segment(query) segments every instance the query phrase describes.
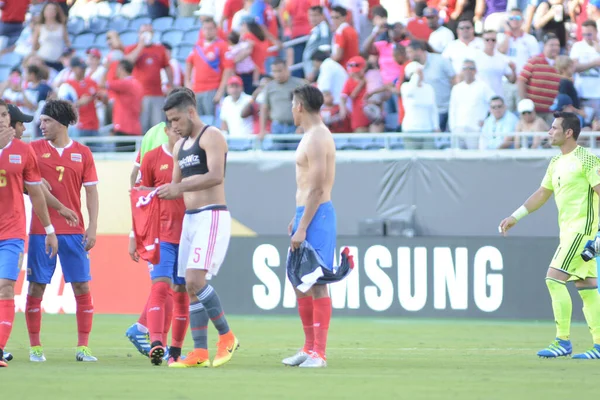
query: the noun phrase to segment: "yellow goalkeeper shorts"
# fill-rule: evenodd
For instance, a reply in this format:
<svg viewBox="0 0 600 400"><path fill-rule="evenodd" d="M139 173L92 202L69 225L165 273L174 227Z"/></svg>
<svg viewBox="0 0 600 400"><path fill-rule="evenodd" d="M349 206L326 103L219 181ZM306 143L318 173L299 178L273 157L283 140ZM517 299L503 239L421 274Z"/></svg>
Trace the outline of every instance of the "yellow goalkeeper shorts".
<svg viewBox="0 0 600 400"><path fill-rule="evenodd" d="M565 272L571 276L569 279L570 281L597 277L597 268L596 257L586 263L582 258L581 254L588 240L594 240L595 236L588 236L583 234L571 233L560 234L560 243L550 263L550 267Z"/></svg>

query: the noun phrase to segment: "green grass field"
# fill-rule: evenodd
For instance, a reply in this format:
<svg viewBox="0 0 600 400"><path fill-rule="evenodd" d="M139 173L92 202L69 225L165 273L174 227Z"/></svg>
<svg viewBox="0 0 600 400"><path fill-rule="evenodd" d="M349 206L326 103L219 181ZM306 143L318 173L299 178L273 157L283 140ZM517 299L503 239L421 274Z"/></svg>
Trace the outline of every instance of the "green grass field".
<svg viewBox="0 0 600 400"><path fill-rule="evenodd" d="M578 397L597 394L599 362L566 359L540 360L534 354L554 337L553 323L490 322L461 320L377 319L334 318L330 332L327 369L303 370L281 366L280 360L294 352L301 344L302 336L299 321L292 317L228 317L242 345L231 362L220 368L179 370L153 366L139 354L123 335L136 316L96 316L90 346L100 362L94 364L77 363L74 358L76 336L74 315L43 316L42 336L47 362L40 365L28 362L28 342L24 318L19 314L7 349L16 356L7 369L0 369L0 399L242 399L346 399L354 397L372 399L563 399L576 393ZM574 325L572 336L576 352L586 350L592 340L585 325ZM217 332L213 329L208 332L213 357Z"/></svg>

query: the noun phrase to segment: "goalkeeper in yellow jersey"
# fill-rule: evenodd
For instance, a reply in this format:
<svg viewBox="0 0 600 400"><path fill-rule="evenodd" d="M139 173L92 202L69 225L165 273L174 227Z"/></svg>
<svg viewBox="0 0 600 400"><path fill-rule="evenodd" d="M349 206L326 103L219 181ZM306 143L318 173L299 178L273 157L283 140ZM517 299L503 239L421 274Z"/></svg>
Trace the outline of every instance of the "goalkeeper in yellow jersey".
<svg viewBox="0 0 600 400"><path fill-rule="evenodd" d="M522 218L540 208L554 194L557 207L560 232L560 243L550 263L546 278L546 283L551 297L553 311L557 329L556 338L549 346L537 353L539 357L553 358L572 355L570 328L572 309L571 297L566 287L566 281L573 281L583 301L583 312L593 338L594 346L589 351L572 356L579 359L600 359L600 295L597 289L597 264L593 255L587 263L581 255L588 242L595 239L598 222L598 212L600 188L600 159L586 149L577 145L577 139L581 131L580 120L576 114L567 112L554 113L555 118L549 133L551 144L560 148L560 154L552 158L539 189L528 198L523 205L510 216L500 222L499 231L504 234Z"/></svg>

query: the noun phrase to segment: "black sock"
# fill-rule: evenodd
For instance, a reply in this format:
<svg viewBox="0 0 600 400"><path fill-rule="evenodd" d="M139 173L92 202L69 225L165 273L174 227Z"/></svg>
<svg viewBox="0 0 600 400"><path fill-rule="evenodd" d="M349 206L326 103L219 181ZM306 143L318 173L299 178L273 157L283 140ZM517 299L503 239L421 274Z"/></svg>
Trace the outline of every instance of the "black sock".
<svg viewBox="0 0 600 400"><path fill-rule="evenodd" d="M154 341L153 343L152 341L151 348L157 347L158 346L163 347L163 345L161 341Z"/></svg>
<svg viewBox="0 0 600 400"><path fill-rule="evenodd" d="M178 347L173 347L172 345L169 349L169 356L176 360L181 357L181 351L182 349Z"/></svg>

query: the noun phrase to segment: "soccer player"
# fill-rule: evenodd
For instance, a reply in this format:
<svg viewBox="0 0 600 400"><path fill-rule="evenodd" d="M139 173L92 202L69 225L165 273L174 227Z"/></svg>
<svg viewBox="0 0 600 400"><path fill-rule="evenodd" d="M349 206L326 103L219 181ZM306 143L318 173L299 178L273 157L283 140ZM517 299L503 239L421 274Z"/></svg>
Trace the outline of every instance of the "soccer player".
<svg viewBox="0 0 600 400"><path fill-rule="evenodd" d="M328 269L332 272L336 243L336 215L331 199L331 192L335 177L335 144L330 131L321 120L320 111L324 101L322 93L316 88L309 85L304 85L294 90L292 108L295 125L303 127L304 133L296 152L296 214L288 226L288 233L291 237L291 251L296 251L305 240L312 245ZM327 337L331 316L331 301L326 284L315 284L306 294L296 289L299 313L305 333L305 342L303 348L297 354L282 361L284 365L317 368L326 366L326 349Z"/></svg>
<svg viewBox="0 0 600 400"><path fill-rule="evenodd" d="M79 224L72 228L61 219L55 211L50 210L50 217L55 225L60 245L59 255L65 282L71 283L75 295L78 336L76 355L76 361L90 362L97 361L87 346L92 325L94 310L88 282L91 281L88 251L95 246L99 206L97 186L98 179L92 154L88 147L72 140L68 135L68 126L77 122L77 115L72 105L64 100L49 100L43 107L40 118L42 132L44 140L34 141L31 145L37 157L42 176L50 185L59 201L78 213ZM38 218L33 217L31 224L28 254L28 275L29 287L26 305L26 321L31 345L30 360L34 362L42 362L46 360L42 348L40 339L41 317L41 303L46 285L50 283L56 267L56 259L51 261L43 251L44 231ZM81 210L81 200L80 196L82 185L85 189L90 226L85 230Z"/></svg>
<svg viewBox="0 0 600 400"><path fill-rule="evenodd" d="M579 359L600 359L600 295L597 290L597 275L595 259L585 262L580 255L588 240L594 240L598 221L598 205L600 190L600 159L584 148L577 145L577 139L581 131L580 120L576 114L567 112L554 113L555 118L549 132L551 144L560 148L561 153L552 158L539 189L535 192L510 216L501 221L499 231L505 234L522 218L540 208L554 194L559 216L560 243L550 263L546 276L546 282L552 301L552 306L557 329L556 338L548 347L539 351L538 356L548 358L568 356L573 352L570 338L570 328L572 308L571 298L566 287L566 282L573 281L583 301L583 312L595 343L591 350L572 356Z"/></svg>
<svg viewBox="0 0 600 400"><path fill-rule="evenodd" d="M186 208L178 256L178 275L185 278L187 292L190 298L190 325L195 349L188 354L186 359L168 366L177 368L210 366L210 362L207 346L207 327L209 317L220 334L217 346L217 353L211 365L218 367L228 362L239 345L238 340L230 329L218 296L215 290L207 281L217 274L226 254L231 234L231 218L226 206L224 182L227 149L227 144L221 131L202 122L197 114L194 97L183 91L168 96L163 109L173 130L183 137L174 147L174 166L172 183L159 187L158 195L162 199L174 199L183 195Z"/></svg>
<svg viewBox="0 0 600 400"><path fill-rule="evenodd" d="M7 144L0 148L0 203L3 211L0 215L0 367L7 367L3 351L10 336L15 316L14 291L14 285L20 272L24 251L24 242L26 235L26 219L23 192L24 187L28 190L33 209L40 221L40 225L46 234L42 244L42 250L47 257L54 258L58 250L58 240L49 216L45 199L41 187L41 178L35 154L29 145L21 141L12 139ZM10 129L10 117L7 105L4 101L0 100L0 135Z"/></svg>
<svg viewBox="0 0 600 400"><path fill-rule="evenodd" d="M182 227L185 211L185 205L182 198L161 201L160 263L156 265L149 264L150 275L152 280L151 292L147 303L146 314L151 345L149 356L153 365L161 365L165 351L164 344L172 321L173 328L172 337L172 344L169 350L169 364L179 361L181 350L187 329L188 319L189 299L185 287L185 280L177 275L177 258ZM141 189L152 189L171 182L173 174L173 149L176 143L181 137L171 129L165 126L165 131L169 139L168 143L154 149L145 154L141 167ZM129 247L129 253L132 259L137 262L140 257L136 250L135 238L131 237ZM173 292L170 291L173 283Z"/></svg>

